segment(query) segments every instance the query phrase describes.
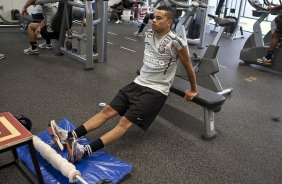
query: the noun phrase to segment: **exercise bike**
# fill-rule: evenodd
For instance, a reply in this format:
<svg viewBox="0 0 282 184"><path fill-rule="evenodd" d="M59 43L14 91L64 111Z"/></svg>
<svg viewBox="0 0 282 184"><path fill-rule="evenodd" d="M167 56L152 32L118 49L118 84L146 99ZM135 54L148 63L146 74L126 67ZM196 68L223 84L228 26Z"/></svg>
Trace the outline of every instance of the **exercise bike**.
<svg viewBox="0 0 282 184"><path fill-rule="evenodd" d="M274 33L276 28L275 19L272 21L271 22L271 30L265 35L263 39L265 44L265 45L269 45L271 41L272 34ZM269 0L264 0L264 4L268 6L274 5L275 6L273 3L268 1ZM280 6L282 3L282 1L280 0Z"/></svg>
<svg viewBox="0 0 282 184"><path fill-rule="evenodd" d="M18 28L22 27L21 22L17 20L15 21L10 21L6 20L0 13L0 28Z"/></svg>
<svg viewBox="0 0 282 184"><path fill-rule="evenodd" d="M189 4L186 2L174 0L169 0L169 1L175 8L179 13L178 22L175 26L175 32L180 35L184 38L185 36L186 41L191 44L196 45L200 48L204 48L205 31L206 27L207 7L208 9L207 0L194 0ZM182 17L181 14L185 14Z"/></svg>
<svg viewBox="0 0 282 184"><path fill-rule="evenodd" d="M221 27L220 28L212 44L209 45L203 57L199 57L195 54L191 58L196 76L197 82L198 85L208 89L222 95L230 94L234 90L231 88L223 89L216 75L219 71L219 66L218 62L217 55L219 48L220 47L218 43L219 43L220 39L224 33L226 26L229 26L230 24L234 24L235 20L234 19L226 18L222 18L215 16L211 15L207 15L211 18L214 19L215 23L219 25ZM188 79L187 78L185 70L181 64L178 64L178 68L176 74L177 76Z"/></svg>
<svg viewBox="0 0 282 184"><path fill-rule="evenodd" d="M267 54L268 48L269 47L265 45L260 25L263 20L270 14L275 15L276 15L282 12L280 11L270 11L265 8L255 0L248 0L249 2L256 10L253 10L253 15L256 16L260 16L260 17L255 23L253 27L253 32L250 36L245 43L243 48L241 51L240 56L240 60L244 62L239 63L240 67L241 65L245 65L254 64L264 66L268 68L282 72L282 47L281 43L273 52L272 65L266 65L257 62L257 59L263 57Z"/></svg>

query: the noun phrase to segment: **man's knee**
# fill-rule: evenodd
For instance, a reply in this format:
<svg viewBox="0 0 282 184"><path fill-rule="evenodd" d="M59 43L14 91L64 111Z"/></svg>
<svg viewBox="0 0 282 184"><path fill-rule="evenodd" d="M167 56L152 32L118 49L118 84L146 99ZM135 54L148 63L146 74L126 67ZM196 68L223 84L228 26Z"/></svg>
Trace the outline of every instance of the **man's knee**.
<svg viewBox="0 0 282 184"><path fill-rule="evenodd" d="M39 25L36 23L30 23L28 26L28 30L29 30L32 31L30 30L35 31Z"/></svg>
<svg viewBox="0 0 282 184"><path fill-rule="evenodd" d="M124 117L122 117L119 122L117 126L121 129L125 131L127 131L133 124L133 123Z"/></svg>
<svg viewBox="0 0 282 184"><path fill-rule="evenodd" d="M101 113L103 113L104 114L106 118L110 118L118 114L118 112L111 107L112 106L107 105L102 109Z"/></svg>
<svg viewBox="0 0 282 184"><path fill-rule="evenodd" d="M33 27L30 23L28 26L28 30L33 30Z"/></svg>

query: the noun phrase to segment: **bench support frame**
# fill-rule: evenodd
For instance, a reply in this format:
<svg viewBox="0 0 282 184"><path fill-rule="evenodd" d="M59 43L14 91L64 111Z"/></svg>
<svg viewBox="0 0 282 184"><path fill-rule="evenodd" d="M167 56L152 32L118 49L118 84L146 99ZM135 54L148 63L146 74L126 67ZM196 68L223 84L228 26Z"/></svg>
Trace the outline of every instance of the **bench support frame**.
<svg viewBox="0 0 282 184"><path fill-rule="evenodd" d="M206 140L210 140L216 137L217 135L217 131L216 133L215 128L214 113L215 115L214 111L211 110L207 108L203 108L204 110L204 130L202 135L202 139Z"/></svg>

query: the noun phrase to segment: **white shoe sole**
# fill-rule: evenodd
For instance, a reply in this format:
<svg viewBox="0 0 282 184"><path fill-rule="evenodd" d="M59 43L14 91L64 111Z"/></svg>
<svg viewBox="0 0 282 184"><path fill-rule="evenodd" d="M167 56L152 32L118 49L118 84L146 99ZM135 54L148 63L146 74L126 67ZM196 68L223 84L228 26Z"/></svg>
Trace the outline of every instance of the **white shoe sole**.
<svg viewBox="0 0 282 184"><path fill-rule="evenodd" d="M50 123L51 127L50 126L51 130L49 130L50 135L52 135L54 140L54 142L58 149L63 152L64 150L64 146L61 142L58 136L55 131L54 125L52 124L56 121L52 120L51 121Z"/></svg>

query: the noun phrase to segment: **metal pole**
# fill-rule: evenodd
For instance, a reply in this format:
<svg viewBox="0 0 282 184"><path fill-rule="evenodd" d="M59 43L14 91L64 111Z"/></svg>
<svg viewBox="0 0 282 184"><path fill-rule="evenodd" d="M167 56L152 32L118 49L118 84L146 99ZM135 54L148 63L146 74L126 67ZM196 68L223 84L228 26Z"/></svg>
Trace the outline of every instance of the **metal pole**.
<svg viewBox="0 0 282 184"><path fill-rule="evenodd" d="M239 9L237 17L237 24L235 30L234 28L234 32L230 35L230 40L233 40L237 38L244 38L243 33L242 27L240 27L240 19L242 11L243 3L243 1L240 1ZM239 28L240 28L241 36L236 37L236 34ZM238 6L236 5L235 5L236 7Z"/></svg>
<svg viewBox="0 0 282 184"><path fill-rule="evenodd" d="M76 179L82 183L83 184L88 184L88 182L83 179L80 175L76 175Z"/></svg>
<svg viewBox="0 0 282 184"><path fill-rule="evenodd" d="M86 40L87 38L86 45L86 65L85 70L92 70L94 69L93 56L93 15L92 4L92 0L84 0L86 13L86 36L87 34Z"/></svg>
<svg viewBox="0 0 282 184"><path fill-rule="evenodd" d="M97 47L98 57L98 61L96 62L104 62L107 58L107 37L108 21L107 16L108 4L108 0L103 0L105 1L100 0L96 2L95 15L95 19L99 19L101 20L99 24L97 24L95 31L95 40Z"/></svg>
<svg viewBox="0 0 282 184"><path fill-rule="evenodd" d="M202 20L201 24L200 37L198 48L204 48L203 44L204 46L205 33L206 29L207 15L208 9L209 7L205 8L201 8L201 22ZM203 2L207 5L210 3L208 2L210 1L206 0Z"/></svg>
<svg viewBox="0 0 282 184"><path fill-rule="evenodd" d="M108 1L110 0L106 0L102 1L104 2L104 11L103 22L102 20L103 24L104 40L103 39L104 45L104 61L108 60L107 59L107 44L108 40L107 42L108 38Z"/></svg>
<svg viewBox="0 0 282 184"><path fill-rule="evenodd" d="M65 11L66 13L67 11L67 4L65 1L63 5L64 6L64 10L62 11L64 11L62 19L62 23L60 31L59 41L58 48L58 53L56 54L59 54L61 46L62 47L64 47L65 38L66 34L66 30L68 29L67 26L67 22L66 18L67 19ZM60 7L60 4L59 5Z"/></svg>

